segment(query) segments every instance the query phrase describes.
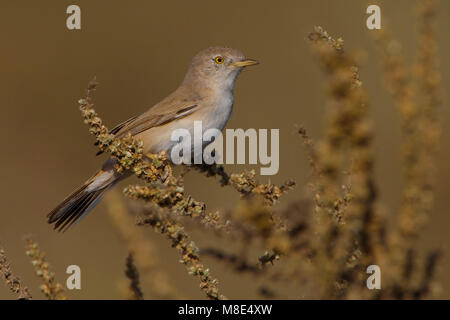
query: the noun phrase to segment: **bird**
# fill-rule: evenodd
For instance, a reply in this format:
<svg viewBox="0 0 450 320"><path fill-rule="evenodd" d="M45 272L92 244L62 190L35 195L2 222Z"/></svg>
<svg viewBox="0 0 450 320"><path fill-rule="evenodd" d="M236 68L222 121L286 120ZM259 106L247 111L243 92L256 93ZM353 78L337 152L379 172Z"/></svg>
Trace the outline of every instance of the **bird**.
<svg viewBox="0 0 450 320"><path fill-rule="evenodd" d="M229 47L215 46L202 50L192 58L184 78L179 87L165 98L140 115L131 118L119 124L109 131L117 138L122 138L130 135L137 140L142 141L144 154L165 151L169 154L171 150L177 142L171 140L171 135L174 130L181 129L187 129L192 135L194 128L194 122L201 121L203 131L213 128L222 131L231 116L234 102L234 89L236 80L241 71L246 67L258 64L257 60L246 58L241 51ZM47 215L47 222L59 231L65 231L77 223L91 211L100 201L106 192L120 181L130 176L131 172L119 173L115 168L115 158L109 158L100 169L81 186L74 191ZM202 149L211 141L202 141Z"/></svg>

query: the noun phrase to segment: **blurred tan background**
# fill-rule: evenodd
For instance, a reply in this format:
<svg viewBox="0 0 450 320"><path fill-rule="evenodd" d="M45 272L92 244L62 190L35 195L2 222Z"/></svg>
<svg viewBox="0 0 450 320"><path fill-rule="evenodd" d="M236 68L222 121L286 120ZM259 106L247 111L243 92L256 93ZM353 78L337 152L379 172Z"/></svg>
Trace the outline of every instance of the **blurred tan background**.
<svg viewBox="0 0 450 320"><path fill-rule="evenodd" d="M65 268L71 264L80 265L82 272L82 290L67 293L73 299L122 299L117 286L118 280L124 278L124 267L127 251L106 213L106 206L103 202L81 223L65 234L56 233L46 222L46 214L99 167L106 156L97 157L93 141L81 119L77 103L90 79L96 75L100 85L95 98L97 111L109 127L144 111L176 88L183 77L191 57L200 50L212 45L232 46L261 61L260 65L245 71L239 78L235 91L235 107L228 128L280 128L280 172L269 179L277 184L292 176L299 186L280 203L286 204L301 194L310 173L301 141L295 132L295 124L304 124L314 138L320 137L324 123L325 81L310 51L306 37L315 25L321 25L333 35L344 37L346 49L364 49L368 56L361 70L362 81L371 98L371 107L376 129L377 176L382 206L392 215L398 207L401 182L399 121L397 111L383 85L378 52L365 24L367 4L380 4L382 11L382 27L388 19L393 33L403 43L409 63L414 61L416 50L416 22L412 0L382 1L321 0L263 1L86 1L16 1L0 1L0 103L2 115L1 138L1 181L0 243L5 249L15 272L31 290L35 298L42 298L29 261L24 252L23 235L32 234L46 252L60 282L66 283ZM449 113L448 104L450 45L448 41L450 1L441 1L439 45L445 103L441 111L444 130L439 158L436 208L422 239L422 249L442 247L445 255L439 271L439 280L443 289L441 298L450 298L450 242L448 200L450 185ZM196 279L188 275L166 240L149 229L146 233L159 244L160 262L186 297L203 298ZM208 203L210 209L231 208L239 199L232 189L221 188L216 181L193 173L187 179L188 192ZM255 294L252 277L232 275L223 267L206 260L221 281L221 289L229 298L253 298ZM71 4L80 5L82 13L82 30L70 32L66 27L66 7ZM196 232L194 240L200 247L209 240ZM0 284L0 300L14 297ZM243 166L232 166L229 171L243 171Z"/></svg>

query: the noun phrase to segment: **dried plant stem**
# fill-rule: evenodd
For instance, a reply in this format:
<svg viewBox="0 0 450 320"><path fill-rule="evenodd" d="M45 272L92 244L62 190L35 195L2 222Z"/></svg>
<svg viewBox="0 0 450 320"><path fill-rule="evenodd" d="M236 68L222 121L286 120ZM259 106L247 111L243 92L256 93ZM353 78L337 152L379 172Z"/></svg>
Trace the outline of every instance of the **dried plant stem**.
<svg viewBox="0 0 450 320"><path fill-rule="evenodd" d="M127 257L126 262L126 269L125 274L130 281L129 289L132 301L133 300L143 300L143 294L141 288L140 289L139 273L134 263L133 254L130 252Z"/></svg>
<svg viewBox="0 0 450 320"><path fill-rule="evenodd" d="M18 296L18 299L31 300L32 296L27 287L23 285L21 281L18 277L14 275L12 271L4 250L0 246L0 277L5 283L7 287L10 291Z"/></svg>
<svg viewBox="0 0 450 320"><path fill-rule="evenodd" d="M379 31L376 38L382 53L385 73L390 91L393 95L395 103L400 111L402 121L404 176L405 183L402 206L400 212L398 225L400 236L406 239L405 243L411 243L417 236L424 224L433 204L433 174L435 166L434 160L435 152L440 130L439 123L437 119L437 109L440 103L440 98L438 92L440 77L437 70L435 29L434 24L436 10L435 5L436 1L430 0L420 1L418 7L420 27L419 46L419 61L416 67L416 77L424 95L424 102L420 103L416 86L411 75L411 70L407 66L399 43L393 39L387 31Z"/></svg>
<svg viewBox="0 0 450 320"><path fill-rule="evenodd" d="M349 265L354 269L360 269L359 265L369 264L374 258L376 247L379 243L376 237L377 231L368 229L376 226L374 207L376 196L374 177L374 158L372 142L373 138L372 125L368 115L368 107L369 103L360 81L356 59L351 55L344 51L342 38L335 39L320 27L316 27L314 32L310 34L310 39L321 64L329 78L330 85L329 90L332 101L328 110L328 124L324 139L319 145L314 157L318 167L313 168L316 172L315 190L316 210L321 218L319 223L325 226L323 235L327 240L335 243L332 250L336 255L333 259L338 261L336 269L341 275L337 275L338 281L347 281L351 275ZM350 175L351 183L346 185L342 181L342 176L346 171ZM303 130L299 131L305 139L305 144L310 146L311 142ZM335 218L338 223L329 220L330 216ZM352 166L344 164L346 159L350 162ZM339 189L341 185L344 192ZM361 256L362 261L358 261Z"/></svg>
<svg viewBox="0 0 450 320"><path fill-rule="evenodd" d="M34 267L36 275L42 280L42 285L39 287L44 294L49 300L65 300L67 299L64 293L63 286L56 281L54 272L50 271L50 266L45 257L45 253L40 250L38 244L31 238L27 236L26 241L27 245L26 246L27 249L26 254L32 259L31 262Z"/></svg>
<svg viewBox="0 0 450 320"><path fill-rule="evenodd" d="M423 96L422 104L420 109L421 115L421 125L420 130L422 135L423 155L421 162L423 174L423 180L421 189L422 209L427 217L434 206L434 181L436 168L435 161L438 142L440 137L441 125L438 118L438 110L441 104L440 87L441 77L439 71L439 64L437 60L437 47L436 32L437 0L425 0L418 2L417 8L419 20L419 56L415 74L420 89Z"/></svg>
<svg viewBox="0 0 450 320"><path fill-rule="evenodd" d="M181 225L180 225L174 220L164 215L149 211L138 221L138 225L147 225L153 228L157 232L167 237L172 242L172 246L178 250L182 256L180 262L185 264L190 274L196 276L200 279L200 289L204 291L208 298L220 300L226 299L226 297L219 293L217 285L218 285L218 280L212 277L211 277L209 269L204 267L200 262L199 250L194 243L195 242L190 241L188 236Z"/></svg>
<svg viewBox="0 0 450 320"><path fill-rule="evenodd" d="M206 174L207 177L213 177L217 176L220 177L220 182L221 186L232 186L243 197L247 197L253 195L258 195L262 197L267 205L272 205L276 204L282 195L295 187L295 180L290 179L280 186L277 186L270 183L266 184L261 183L256 180L255 175L256 175L254 170L246 171L242 173L227 174L222 166L218 166L214 164L212 165L196 165L191 167L194 169Z"/></svg>
<svg viewBox="0 0 450 320"><path fill-rule="evenodd" d="M402 286L408 288L412 272L410 266L415 263L410 260L414 259L415 245L422 229L426 222L434 203L434 186L435 158L440 129L437 113L440 102L439 90L440 78L436 54L437 48L435 23L437 10L436 1L431 0L418 1L419 35L419 59L414 71L408 67L399 42L393 40L391 34L383 30L376 33L376 39L382 53L385 76L395 103L400 112L400 117L402 122L403 144L403 161L404 185L402 197L402 204L399 212L396 237L394 239L398 268L397 272L403 281ZM405 293L401 292L396 297L403 297Z"/></svg>

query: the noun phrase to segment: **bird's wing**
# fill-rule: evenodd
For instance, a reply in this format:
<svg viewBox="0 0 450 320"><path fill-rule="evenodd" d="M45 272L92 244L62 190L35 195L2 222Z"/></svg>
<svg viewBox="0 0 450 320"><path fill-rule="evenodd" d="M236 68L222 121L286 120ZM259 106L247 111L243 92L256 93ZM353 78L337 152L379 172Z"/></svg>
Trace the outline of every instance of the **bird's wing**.
<svg viewBox="0 0 450 320"><path fill-rule="evenodd" d="M151 112L145 113L139 116L126 121L123 126L119 125L121 128L115 132L116 138L121 138L129 133L134 136L153 127L161 126L175 120L186 116L193 113L197 109L198 105L197 104L187 105L183 105L178 108L174 108L164 113L159 113Z"/></svg>
<svg viewBox="0 0 450 320"><path fill-rule="evenodd" d="M184 103L179 106L174 106L163 112L162 108L155 107L144 113L138 116L133 117L119 124L109 131L111 134L115 134L115 138L122 138L130 133L132 137L153 127L161 126L178 119L182 118L195 112L198 108L198 104L192 102L190 103ZM103 152L99 151L97 155L101 154Z"/></svg>
<svg viewBox="0 0 450 320"><path fill-rule="evenodd" d="M138 118L138 116L135 116L117 125L112 129L109 132L110 134L114 134L118 133L121 129L130 123Z"/></svg>

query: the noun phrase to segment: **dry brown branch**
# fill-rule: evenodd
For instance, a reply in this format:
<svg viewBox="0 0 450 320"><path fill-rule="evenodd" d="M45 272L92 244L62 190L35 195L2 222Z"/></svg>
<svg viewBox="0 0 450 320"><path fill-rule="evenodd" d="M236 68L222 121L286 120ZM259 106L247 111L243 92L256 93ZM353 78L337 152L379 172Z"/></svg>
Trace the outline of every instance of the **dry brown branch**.
<svg viewBox="0 0 450 320"><path fill-rule="evenodd" d="M369 102L360 80L356 58L344 50L344 42L341 38L335 39L320 27L316 27L309 37L321 65L329 79L329 93L331 101L327 110L328 116L327 132L315 151L311 151L313 144L304 129L299 130L309 151L310 156L316 163L312 170L316 171L313 184L315 193L316 209L321 224L325 226L322 236L334 243L333 248L326 249L322 259L326 259L333 251L335 270L327 270L328 274L337 272L341 275L336 275L338 283L349 282L349 278L357 269L359 275L363 265L368 265L373 259L379 242L376 238L376 230L374 206L376 195L374 176L374 157L372 143L372 125L368 115ZM351 183L349 184L342 181L348 173ZM339 289L343 295L345 285L339 285ZM336 222L329 221L329 216L335 217ZM333 295L331 287L328 294Z"/></svg>
<svg viewBox="0 0 450 320"><path fill-rule="evenodd" d="M417 296L414 292L422 292L417 283L411 283L412 276L421 277L415 267L417 263L416 250L417 241L432 210L434 201L434 193L435 157L439 138L440 128L437 112L441 102L439 93L440 77L438 70L436 32L436 1L432 0L418 1L417 9L419 21L419 53L418 62L414 69L408 66L402 52L400 43L394 39L388 31L384 30L375 33L377 42L380 48L388 88L399 111L402 124L403 144L402 148L404 184L402 195L402 204L398 216L397 231L393 236L393 247L392 260L395 260L395 272L398 282L392 286L392 295L397 298L408 298ZM423 276L423 281L430 284L433 278Z"/></svg>
<svg viewBox="0 0 450 320"><path fill-rule="evenodd" d="M10 263L9 263L4 250L0 246L0 277L5 283L7 287L10 291L18 296L18 299L29 300L33 298L27 287L23 285L19 277L15 276L11 269Z"/></svg>
<svg viewBox="0 0 450 320"><path fill-rule="evenodd" d="M439 90L440 78L437 68L435 29L436 1L432 0L418 1L418 9L420 26L419 39L419 60L416 66L416 79L423 94L423 100L419 95L412 68L408 67L402 52L400 43L393 39L390 33L386 31L376 32L376 38L382 53L385 74L389 89L400 112L402 122L403 142L403 157L405 186L403 190L403 201L399 216L399 221L398 225L401 236L406 238L407 242L413 241L422 228L433 205L433 177L435 169L434 157L440 130L439 123L437 119L437 109L440 104Z"/></svg>
<svg viewBox="0 0 450 320"><path fill-rule="evenodd" d="M182 226L181 226L173 219L164 214L153 211L147 211L144 217L139 218L138 225L142 226L146 225L152 227L157 232L167 237L172 242L172 246L178 250L182 257L180 262L186 265L186 267L191 275L196 276L200 279L200 289L204 291L208 298L222 300L227 298L219 293L217 285L218 285L218 280L212 277L209 269L204 267L200 261L199 250L194 243L189 238Z"/></svg>
<svg viewBox="0 0 450 320"><path fill-rule="evenodd" d="M129 288L130 299L135 300L143 300L143 294L141 288L140 289L139 273L134 263L133 254L130 252L127 257L126 262L126 267L125 274L129 280L130 281Z"/></svg>
<svg viewBox="0 0 450 320"><path fill-rule="evenodd" d="M55 275L53 271L51 271L49 263L47 262L45 253L40 250L38 244L31 237L27 237L26 240L26 255L31 258L31 263L34 267L35 273L41 280L42 282L40 289L49 300L65 300L67 299L64 293L63 286L55 281Z"/></svg>

